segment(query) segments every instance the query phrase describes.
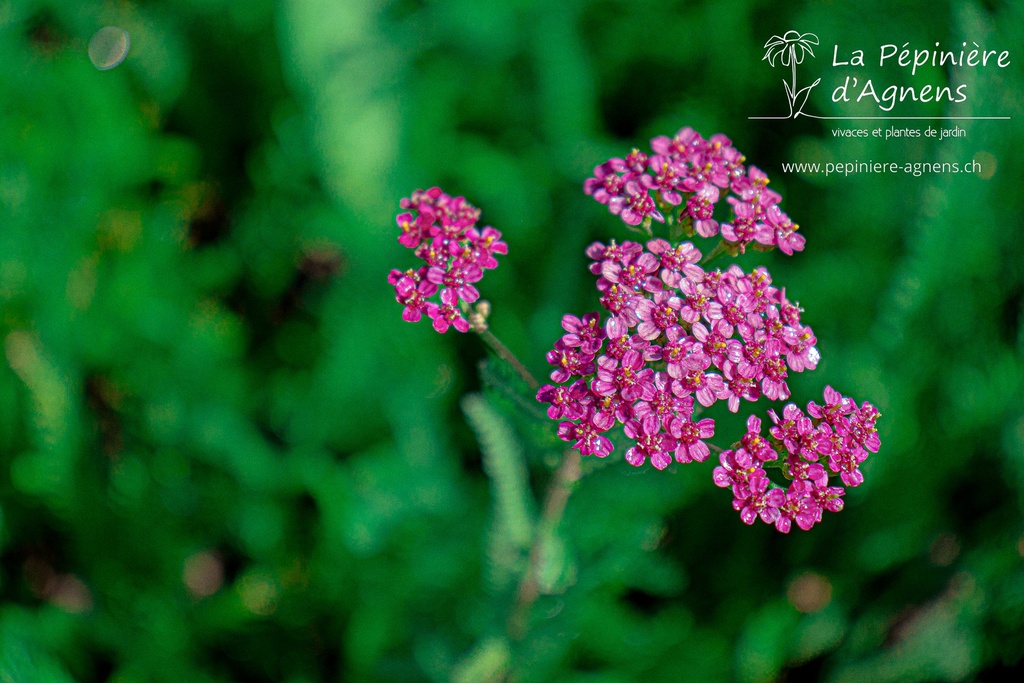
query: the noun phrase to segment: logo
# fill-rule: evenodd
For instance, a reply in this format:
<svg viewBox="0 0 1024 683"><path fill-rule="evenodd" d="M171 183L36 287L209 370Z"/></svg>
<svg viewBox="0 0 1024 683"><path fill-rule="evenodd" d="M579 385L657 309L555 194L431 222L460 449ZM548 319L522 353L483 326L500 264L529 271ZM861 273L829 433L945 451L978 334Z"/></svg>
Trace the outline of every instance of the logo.
<svg viewBox="0 0 1024 683"><path fill-rule="evenodd" d="M804 86L798 78L798 67L808 56L815 58L814 48L820 45L819 37L813 33L790 30L781 35L773 35L764 45L765 52L762 61L788 69L783 84L789 111L785 116L749 116L750 119L786 120L801 117L837 120L877 119L1009 120L1009 116L978 115L974 113L972 88L984 73L1008 68L1012 62L1009 50L990 49L967 37L957 43L947 44L937 41L924 46L890 43L871 48L842 49L839 44L833 45L831 65L815 68L826 80L823 89L831 95L832 109L842 111L848 103L858 115L820 115L804 112L812 92L823 80L822 76ZM937 115L933 106L929 116L918 103L937 103L946 105L945 115ZM820 104L826 95L819 95L814 98ZM894 74L901 70L899 81Z"/></svg>
<svg viewBox="0 0 1024 683"><path fill-rule="evenodd" d="M813 59L815 55L811 46L820 44L818 37L812 33L800 33L794 30L789 30L782 36L773 36L763 45L766 52L761 61L767 60L771 66L775 67L777 61L783 66L791 66L791 82L783 78L783 83L786 93L790 110L788 116L775 118L795 118L801 114L810 94L811 90L821 82L821 77L809 85L798 89L797 67L808 53Z"/></svg>

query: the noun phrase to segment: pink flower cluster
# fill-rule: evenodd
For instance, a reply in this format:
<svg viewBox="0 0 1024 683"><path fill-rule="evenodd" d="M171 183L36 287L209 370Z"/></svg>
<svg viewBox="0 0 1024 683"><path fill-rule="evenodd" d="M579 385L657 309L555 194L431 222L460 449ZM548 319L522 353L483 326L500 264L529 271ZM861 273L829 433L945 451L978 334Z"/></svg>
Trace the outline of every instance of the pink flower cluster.
<svg viewBox="0 0 1024 683"><path fill-rule="evenodd" d="M821 520L824 511L838 512L842 509L845 490L842 486L829 486L829 473L838 474L845 486L856 487L865 480L859 468L870 452L877 452L880 444L875 425L880 412L866 401L859 408L852 399L844 397L830 387L825 387L825 405L808 402L806 414L793 403L785 406L781 420L774 410L768 411L773 423L767 438L761 435L761 422L755 415L748 418L746 433L736 448L724 451L720 456L721 465L714 470L714 482L720 487L733 489L733 508L740 512L741 521L749 525L759 518L787 534L794 522L805 531ZM777 468L789 483L786 490L770 481L765 466Z"/></svg>
<svg viewBox="0 0 1024 683"><path fill-rule="evenodd" d="M802 310L775 285L764 266L745 273L737 264L711 271L701 268L701 253L692 243L653 238L652 222L667 223L672 240L680 235L723 238L710 256L777 247L788 256L803 249L806 241L779 206L782 197L767 188L768 176L746 162L724 134L705 139L690 128L651 140L652 155L637 150L599 165L583 189L629 226L640 226L652 238L645 242L593 243L586 250L603 311L562 317L564 333L547 354L551 383L539 388L536 399L548 405L547 415L558 423L558 436L583 455L608 456L615 448L608 433L619 424L628 443L624 458L637 468L649 461L659 471L673 463L703 462L710 457L716 423L703 413L721 400L735 414L743 401L789 399L788 373L815 369L820 359L813 330L801 321ZM745 436L722 454L712 477L717 486L733 490L733 505L746 525L758 519L787 534L794 524L805 531L821 520L824 512L842 510L845 488L862 484L861 463L881 446L875 425L879 411L867 401L860 406L826 386L823 405L809 402L805 411L790 403L779 414L769 409L771 424L765 436L760 418L749 416ZM407 322L429 317L436 331L468 331L483 314L476 285L509 247L492 227L477 228L480 210L436 187L401 200L399 243L413 250L424 265L388 275Z"/></svg>
<svg viewBox="0 0 1024 683"><path fill-rule="evenodd" d="M405 307L402 316L406 321L417 322L425 312L437 332L444 333L451 327L466 333L470 326L465 318L462 304L471 304L479 298L479 292L474 284L482 278L484 270L497 268L496 254L508 254L507 244L500 240L501 234L492 227L476 228L480 212L461 197L452 197L435 187L426 191L418 190L409 198L402 199L400 205L405 211L396 217L401 230L400 243L412 250L426 264L418 269L391 270L387 281L395 287L397 301ZM431 299L439 293L439 302Z"/></svg>
<svg viewBox="0 0 1024 683"><path fill-rule="evenodd" d="M652 239L645 246L634 242L592 244L587 251L606 315L565 316L561 323L566 332L547 355L553 383L540 388L536 398L549 405L548 416L560 421L558 435L586 455L608 456L614 446L604 434L618 422L634 444L626 453L627 462L640 467L649 457L655 468L664 469L673 460L683 463L706 460L710 450L704 440L714 435L714 421L708 418L696 419L695 401L706 409L721 399L736 413L742 400L756 401L762 394L774 400L788 399L787 373L815 368L819 358L812 329L800 323L801 310L772 285L768 271L762 267L745 274L737 265L707 273L697 265L701 253L688 241L674 248L664 239Z"/></svg>
<svg viewBox="0 0 1024 683"><path fill-rule="evenodd" d="M624 158L613 158L594 168L594 176L584 182L584 192L603 204L628 225L636 226L649 219L665 223L665 213L685 226L688 234L712 237L720 233L725 240L742 250L753 242L765 249L776 247L789 256L804 249L805 238L796 232L798 227L778 206L782 196L767 188L769 178L754 166L744 167L745 159L725 135L717 134L706 140L691 128L685 126L674 137L660 136L651 140L652 155L635 149ZM716 207L724 193L731 210L727 216L715 217Z"/></svg>

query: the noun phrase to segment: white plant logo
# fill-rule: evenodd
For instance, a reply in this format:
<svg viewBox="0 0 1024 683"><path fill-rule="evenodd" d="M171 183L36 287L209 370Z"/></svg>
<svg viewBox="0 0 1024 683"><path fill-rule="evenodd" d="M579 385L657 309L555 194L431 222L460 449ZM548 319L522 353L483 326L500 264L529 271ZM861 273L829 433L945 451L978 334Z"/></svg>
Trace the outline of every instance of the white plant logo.
<svg viewBox="0 0 1024 683"><path fill-rule="evenodd" d="M820 83L821 79L817 79L811 84L802 88L798 89L797 84L797 65L802 62L806 54L815 57L811 45L819 45L819 38L813 33L800 33L794 30L789 30L783 36L773 35L764 45L766 52L762 60L767 60L774 67L777 59L783 66L791 66L792 82L783 79L790 109L789 114L785 118L795 118L800 115L808 99L811 89Z"/></svg>

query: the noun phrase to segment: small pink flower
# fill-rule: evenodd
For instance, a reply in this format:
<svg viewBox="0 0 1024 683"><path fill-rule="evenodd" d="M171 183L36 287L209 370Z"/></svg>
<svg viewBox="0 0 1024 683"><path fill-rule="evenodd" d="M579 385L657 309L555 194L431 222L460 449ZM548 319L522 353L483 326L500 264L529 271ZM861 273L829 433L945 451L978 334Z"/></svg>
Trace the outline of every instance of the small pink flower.
<svg viewBox="0 0 1024 683"><path fill-rule="evenodd" d="M707 373L703 370L698 369L685 372L673 386L673 390L680 396L693 395L701 405L707 408L714 404L722 395L725 390L725 386L722 376L715 373Z"/></svg>
<svg viewBox="0 0 1024 683"><path fill-rule="evenodd" d="M644 252L625 264L614 262L604 261L601 271L602 278L611 283L620 285L637 293L642 289L646 289L647 285L656 286L661 284L651 276L659 270L659 261L652 253Z"/></svg>
<svg viewBox="0 0 1024 683"><path fill-rule="evenodd" d="M689 411L692 412L692 399L678 397L671 390L671 379L664 372L656 372L652 382L646 385L640 398L633 407L632 416L638 420L643 420L649 415L655 415L666 427L678 420L678 415L686 412L687 406L689 400Z"/></svg>
<svg viewBox="0 0 1024 683"><path fill-rule="evenodd" d="M817 365L820 359L820 354L815 346L817 340L810 327L799 325L795 327L787 327L783 330L782 338L787 347L786 358L788 366L796 372L807 370L813 370Z"/></svg>
<svg viewBox="0 0 1024 683"><path fill-rule="evenodd" d="M651 458L651 463L655 468L660 470L666 468L672 461L671 453L676 449L676 440L670 435L661 431L661 423L655 415L648 415L643 421L632 419L624 425L624 432L628 437L635 440L636 444L627 450L625 457L630 464L637 467L642 466L647 458Z"/></svg>
<svg viewBox="0 0 1024 683"><path fill-rule="evenodd" d="M635 311L640 321L636 332L643 338L650 341L655 340L668 330L674 328L679 328L679 313L682 303L679 297L672 296L669 291L661 290L653 295L653 299L641 298L637 304Z"/></svg>
<svg viewBox="0 0 1024 683"><path fill-rule="evenodd" d="M680 314L681 320L691 324L696 323L702 316L706 317L717 294L717 287L712 287L706 278L704 282L697 283L690 279L684 279L679 287L681 292L684 296Z"/></svg>
<svg viewBox="0 0 1024 683"><path fill-rule="evenodd" d="M612 316L606 321L605 330L608 338L613 339L620 337L627 332L629 328L635 326L638 321L635 311L635 306L640 297L631 289L601 278L598 282L598 288L601 293L600 303Z"/></svg>
<svg viewBox="0 0 1024 683"><path fill-rule="evenodd" d="M704 418L694 422L692 419L694 403L692 398L686 397L684 407L679 413L679 417L673 424L670 432L678 443L675 453L676 462L685 463L693 461L702 462L710 455L709 446L703 441L714 437L715 423L711 418Z"/></svg>
<svg viewBox="0 0 1024 683"><path fill-rule="evenodd" d="M738 340L731 338L732 331L729 327L728 323L720 319L709 327L699 322L694 324L692 330L694 338L700 343L702 351L708 355L717 368L722 368L725 362L739 363L744 358L744 347Z"/></svg>
<svg viewBox="0 0 1024 683"><path fill-rule="evenodd" d="M474 227L470 227L465 233L470 242L462 255L463 259L473 261L480 269L494 269L499 265L493 255L497 254L504 255L508 253L508 245L501 239L501 233L491 227L486 227L480 232Z"/></svg>
<svg viewBox="0 0 1024 683"><path fill-rule="evenodd" d="M719 391L717 398L727 401L729 412L738 412L740 400L756 401L760 396L760 390L757 377L745 375L738 364L727 361L724 365L723 370L724 387Z"/></svg>
<svg viewBox="0 0 1024 683"><path fill-rule="evenodd" d="M694 338L686 334L680 326L666 330L666 341L662 349L662 359L666 364L666 370L670 376L676 379L682 378L688 371L702 371L710 367L710 360L703 354L703 350L695 345Z"/></svg>
<svg viewBox="0 0 1024 683"><path fill-rule="evenodd" d="M468 332L470 326L467 320L463 317L460 309L455 306L448 304L444 304L433 309L428 309L428 314L433 320L433 326L436 331L442 334L446 333L449 327L453 327L458 331L463 333Z"/></svg>
<svg viewBox="0 0 1024 683"><path fill-rule="evenodd" d="M756 207L748 202L733 201L734 219L721 225L721 233L723 238L739 245L742 251L752 242L757 242L766 245L772 245L774 238L774 234L764 223L760 222Z"/></svg>
<svg viewBox="0 0 1024 683"><path fill-rule="evenodd" d="M630 350L625 353L621 361L605 356L598 359L598 366L595 380L592 385L593 391L600 396L608 396L615 393L620 394L624 400L632 402L638 400L643 394L645 385L653 380L654 371L649 368L644 369L644 360L642 355L634 350Z"/></svg>
<svg viewBox="0 0 1024 683"><path fill-rule="evenodd" d="M642 182L645 188L657 191L662 202L671 206L679 205L683 199L677 188L681 180L680 174L685 172L672 157L664 155L655 155L649 159L648 164L650 175L642 175Z"/></svg>
<svg viewBox="0 0 1024 683"><path fill-rule="evenodd" d="M762 424L760 419L752 415L747 419L747 432L743 437L741 441L743 448L756 461L762 463L777 460L778 454L767 439L760 434Z"/></svg>
<svg viewBox="0 0 1024 683"><path fill-rule="evenodd" d="M598 428L586 416L578 422L563 421L559 424L558 435L560 439L572 443L572 447L580 451L581 455L593 455L604 458L611 453L614 447L610 440L603 436Z"/></svg>
<svg viewBox="0 0 1024 683"><path fill-rule="evenodd" d="M764 361L762 368L762 392L764 396L773 401L785 400L790 397L790 390L785 380L788 375L785 364L781 357L774 355Z"/></svg>
<svg viewBox="0 0 1024 683"><path fill-rule="evenodd" d="M539 402L551 404L546 413L550 419L557 420L565 419L570 420L579 419L584 414L586 407L581 401L575 385L543 385L538 391L536 397Z"/></svg>
<svg viewBox="0 0 1024 683"><path fill-rule="evenodd" d="M591 195L597 201L603 204L608 204L612 198L617 197L622 193L624 183L611 162L607 162L598 166L594 170L594 176L584 183L584 194Z"/></svg>
<svg viewBox="0 0 1024 683"><path fill-rule="evenodd" d="M650 217L659 222L664 222L664 217L657 209L653 199L642 186L634 181L626 182L624 190L625 194L611 198L608 204L610 212L620 216L625 223L632 226L639 225L645 218Z"/></svg>
<svg viewBox="0 0 1024 683"><path fill-rule="evenodd" d="M795 252L803 250L806 241L803 235L796 232L799 227L776 205L772 205L765 210L764 223L774 233L774 242L784 254L791 255Z"/></svg>
<svg viewBox="0 0 1024 683"><path fill-rule="evenodd" d="M604 342L606 335L604 328L600 324L600 317L598 313L588 313L581 319L569 314L563 316L562 326L568 334L562 336L562 342L569 347L579 347L582 352L588 354L597 354Z"/></svg>
<svg viewBox="0 0 1024 683"><path fill-rule="evenodd" d="M595 242L588 246L584 253L595 262L590 265L591 272L596 275L601 274L605 262L614 263L625 265L629 263L636 257L643 252L643 247L638 243L628 241L618 244L613 240L609 246L599 242Z"/></svg>
<svg viewBox="0 0 1024 683"><path fill-rule="evenodd" d="M687 213L693 221L695 232L702 237L709 238L719 234L719 223L713 217L715 205L719 201L720 192L718 188L713 185L704 185L687 200Z"/></svg>
<svg viewBox="0 0 1024 683"><path fill-rule="evenodd" d="M401 231L399 242L409 248L416 248L424 238L429 236L429 232L430 222L423 217L418 217L409 212L404 212L397 216L396 221Z"/></svg>
<svg viewBox="0 0 1024 683"><path fill-rule="evenodd" d="M467 303L474 303L479 297L479 292L473 284L483 278L483 270L473 263L465 263L455 260L446 270L436 266L430 268L427 273L427 280L441 287L440 296L442 303L455 306L461 300Z"/></svg>
<svg viewBox="0 0 1024 683"><path fill-rule="evenodd" d="M844 397L830 386L826 386L824 390L825 403L820 406L812 401L808 403L807 411L812 417L824 420L835 427L839 419L854 413L857 409L856 403L852 399Z"/></svg>
<svg viewBox="0 0 1024 683"><path fill-rule="evenodd" d="M594 355L583 352L580 348L566 345L563 339L555 343L555 348L546 355L547 362L556 368L550 373L551 380L558 383L565 382L574 377L582 377L595 373Z"/></svg>
<svg viewBox="0 0 1024 683"><path fill-rule="evenodd" d="M684 242L674 248L664 239L654 239L647 242L647 249L654 255L659 257L662 269L661 278L665 285L673 289L677 288L684 277L695 282L699 282L703 279L704 273L698 264L702 254L689 242Z"/></svg>

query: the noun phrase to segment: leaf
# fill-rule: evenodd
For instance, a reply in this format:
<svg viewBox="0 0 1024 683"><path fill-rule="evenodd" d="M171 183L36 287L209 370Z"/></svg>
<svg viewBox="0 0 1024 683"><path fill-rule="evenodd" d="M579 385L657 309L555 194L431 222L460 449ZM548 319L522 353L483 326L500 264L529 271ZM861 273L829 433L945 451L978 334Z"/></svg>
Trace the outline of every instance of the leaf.
<svg viewBox="0 0 1024 683"><path fill-rule="evenodd" d="M739 663L736 675L737 680L751 683L776 680L788 656L793 630L799 621L799 615L789 604L781 600L776 600L762 605L760 609L749 615L745 621L745 627L736 644L736 651Z"/></svg>
<svg viewBox="0 0 1024 683"><path fill-rule="evenodd" d="M511 656L511 652L507 639L500 637L489 637L479 642L475 648L454 668L451 678L453 683L480 683L497 682L502 680L509 667Z"/></svg>
<svg viewBox="0 0 1024 683"><path fill-rule="evenodd" d="M462 401L462 408L480 444L484 469L491 482L492 501L491 508L492 519L488 542L488 552L492 586L499 590L507 586L515 577L532 540L535 506L529 486L527 470L518 439L511 425L500 415L486 398L479 394L469 394Z"/></svg>
<svg viewBox="0 0 1024 683"><path fill-rule="evenodd" d="M513 403L525 413L536 418L544 424L546 429L550 424L546 412L538 401L531 396L528 398L516 387L525 385L519 377L509 370L507 364L494 362L490 360L482 360L478 366L479 375L484 387L494 391Z"/></svg>
<svg viewBox="0 0 1024 683"><path fill-rule="evenodd" d="M15 613L7 612L0 624L0 683L18 683L32 681L39 681L47 683L72 683L74 679L65 671L57 659L49 652L41 648L38 643L30 639L29 630L25 626L32 621L20 617L27 617L27 613Z"/></svg>
<svg viewBox="0 0 1024 683"><path fill-rule="evenodd" d="M550 595L562 593L576 581L576 565L565 543L555 531L543 531L541 539L541 559L537 572L538 587L541 593Z"/></svg>

